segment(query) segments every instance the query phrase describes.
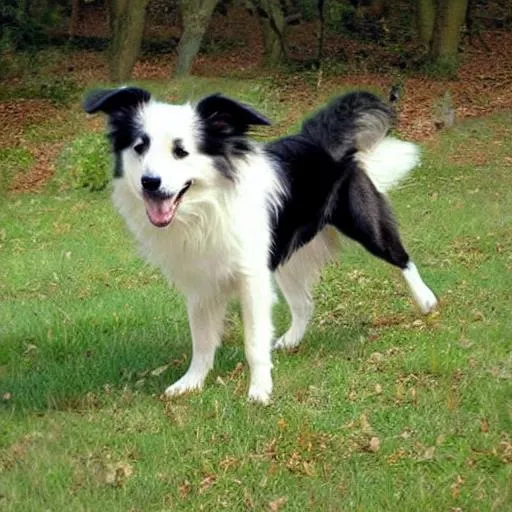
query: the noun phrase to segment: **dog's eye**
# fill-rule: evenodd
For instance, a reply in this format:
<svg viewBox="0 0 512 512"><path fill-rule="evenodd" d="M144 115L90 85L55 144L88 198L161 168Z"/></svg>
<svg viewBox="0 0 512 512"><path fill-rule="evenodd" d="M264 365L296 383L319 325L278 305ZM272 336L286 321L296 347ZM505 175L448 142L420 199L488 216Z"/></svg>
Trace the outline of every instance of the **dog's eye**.
<svg viewBox="0 0 512 512"><path fill-rule="evenodd" d="M182 142L178 140L174 141L172 152L173 150L173 155L178 159L182 159L188 156L189 154L183 147L181 143Z"/></svg>
<svg viewBox="0 0 512 512"><path fill-rule="evenodd" d="M139 155L140 155L144 152L146 148L146 144L144 142L140 142L133 146L134 151Z"/></svg>

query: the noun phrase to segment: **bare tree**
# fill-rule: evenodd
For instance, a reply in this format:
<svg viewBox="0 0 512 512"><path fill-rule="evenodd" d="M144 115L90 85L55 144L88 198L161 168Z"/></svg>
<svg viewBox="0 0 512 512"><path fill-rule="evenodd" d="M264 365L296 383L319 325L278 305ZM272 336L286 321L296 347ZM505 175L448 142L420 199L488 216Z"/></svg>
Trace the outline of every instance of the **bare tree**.
<svg viewBox="0 0 512 512"><path fill-rule="evenodd" d="M110 76L111 80L115 82L122 82L129 79L135 65L140 49L144 29L145 17L145 10L149 0L108 0L109 21L111 34L111 38L109 52Z"/></svg>
<svg viewBox="0 0 512 512"><path fill-rule="evenodd" d="M205 33L218 0L181 0L180 4L180 8L183 26L183 31L178 46L178 58L176 68L176 75L181 76L189 73L194 59L199 51L202 40Z"/></svg>
<svg viewBox="0 0 512 512"><path fill-rule="evenodd" d="M439 70L451 74L456 68L461 29L466 17L468 0L417 0L417 28L420 41L428 47L430 60L437 65Z"/></svg>
<svg viewBox="0 0 512 512"><path fill-rule="evenodd" d="M70 40L76 36L78 29L80 13L80 0L71 0L71 13L69 27L69 34Z"/></svg>
<svg viewBox="0 0 512 512"><path fill-rule="evenodd" d="M458 45L460 40L461 28L464 23L468 0L437 0L436 16L430 50L431 59L436 63L454 69L458 53Z"/></svg>
<svg viewBox="0 0 512 512"><path fill-rule="evenodd" d="M286 41L285 37L286 21L280 0L251 0L259 17L262 32L264 48L264 61L266 66L270 67L274 67L280 64L286 57Z"/></svg>
<svg viewBox="0 0 512 512"><path fill-rule="evenodd" d="M430 48L434 28L436 13L436 0L418 0L416 7L416 18L418 35L421 43Z"/></svg>

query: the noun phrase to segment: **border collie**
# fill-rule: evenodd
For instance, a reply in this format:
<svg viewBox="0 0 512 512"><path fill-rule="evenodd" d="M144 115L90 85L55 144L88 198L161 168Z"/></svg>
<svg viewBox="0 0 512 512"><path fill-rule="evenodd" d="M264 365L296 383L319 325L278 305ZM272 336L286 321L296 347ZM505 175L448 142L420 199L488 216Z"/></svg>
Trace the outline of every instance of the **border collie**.
<svg viewBox="0 0 512 512"><path fill-rule="evenodd" d="M165 390L170 396L201 388L213 364L215 352L221 341L226 305L231 295L240 296L245 338L245 351L250 371L249 399L267 404L272 392L271 355L273 335L272 306L274 301L273 276L289 306L292 319L290 329L274 343L274 347L289 348L299 345L313 312L312 290L322 268L339 246L340 233L358 242L371 253L400 269L421 311L427 315L438 303L403 247L385 193L417 165L420 156L416 145L387 136L394 116L391 108L372 94L358 91L338 98L304 122L299 133L261 146L246 136L250 126L271 124L265 117L248 106L215 93L194 104L174 105L155 101L147 91L132 86L115 89L92 91L83 104L87 113L102 112L108 116L108 133L115 158L113 201L150 262L161 268L167 279L186 295L193 349L190 366L184 376Z"/></svg>

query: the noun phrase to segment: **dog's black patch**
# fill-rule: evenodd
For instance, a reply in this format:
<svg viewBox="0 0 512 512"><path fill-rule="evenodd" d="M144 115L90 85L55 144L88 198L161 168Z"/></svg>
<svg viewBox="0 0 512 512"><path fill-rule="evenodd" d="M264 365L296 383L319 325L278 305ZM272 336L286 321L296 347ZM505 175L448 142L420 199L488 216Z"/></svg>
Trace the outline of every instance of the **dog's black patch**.
<svg viewBox="0 0 512 512"><path fill-rule="evenodd" d="M149 102L151 95L148 91L134 87L125 87L114 89L100 89L94 90L87 95L84 101L83 106L85 111L90 114L101 112L111 115L117 112L128 109L133 109L142 104Z"/></svg>
<svg viewBox="0 0 512 512"><path fill-rule="evenodd" d="M275 270L279 264L284 263L292 253L307 243L327 224L326 209L329 196L344 177L328 154L302 135L295 135L278 140L267 145L265 149L273 160L277 162L280 173L280 177L287 189L287 195L273 226L273 248L270 265L271 269Z"/></svg>
<svg viewBox="0 0 512 512"><path fill-rule="evenodd" d="M203 121L205 129L210 133L219 137L236 136L245 135L250 125L271 125L270 121L262 115L247 105L243 104L219 94L213 94L202 99L196 106L196 110Z"/></svg>
<svg viewBox="0 0 512 512"><path fill-rule="evenodd" d="M203 99L196 105L196 110L202 121L199 149L201 152L213 157L216 168L228 179L236 180L236 167L230 159L244 157L253 150L253 146L245 136L250 125L269 125L270 121L250 107L218 94L214 94Z"/></svg>
<svg viewBox="0 0 512 512"><path fill-rule="evenodd" d="M121 153L119 152L115 152L114 155L114 167L113 174L114 178L119 178L123 176L123 167Z"/></svg>
<svg viewBox="0 0 512 512"><path fill-rule="evenodd" d="M114 155L114 177L119 177L123 175L121 151L130 146L139 137L149 146L149 139L136 119L136 114L141 105L148 102L151 97L150 93L142 89L134 87L126 87L117 89L103 89L92 91L86 98L83 105L86 112L91 114L102 112L108 115L109 127L108 136L111 142Z"/></svg>
<svg viewBox="0 0 512 512"><path fill-rule="evenodd" d="M374 146L387 133L392 116L389 108L374 96L368 93L354 93L337 99L327 107L305 122L299 134L283 138L267 145L265 149L279 170L280 178L288 191L281 208L273 221L273 248L269 265L273 271L298 249L309 242L327 225L333 225L342 233L360 243L373 254L403 269L410 259L401 243L391 211L383 195L379 193L355 158L356 151Z"/></svg>

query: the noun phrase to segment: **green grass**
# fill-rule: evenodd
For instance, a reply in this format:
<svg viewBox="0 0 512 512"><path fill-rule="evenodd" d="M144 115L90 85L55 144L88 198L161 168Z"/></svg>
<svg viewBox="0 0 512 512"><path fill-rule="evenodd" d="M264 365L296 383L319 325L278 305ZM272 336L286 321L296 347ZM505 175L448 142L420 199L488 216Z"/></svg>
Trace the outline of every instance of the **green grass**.
<svg viewBox="0 0 512 512"><path fill-rule="evenodd" d="M93 193L77 190L10 197L0 204L0 505L1 511L71 510L166 510L485 511L512 510L512 233L511 114L462 124L425 151L424 163L392 197L405 242L425 278L442 300L439 314L424 319L415 310L399 273L349 242L334 266L329 267L316 291L317 312L302 346L294 353L275 353L273 404L266 408L246 402L247 379L238 306L231 306L223 345L204 391L163 402L159 393L185 371L191 352L184 302L164 281L158 272L137 259L135 247L110 203L108 191ZM180 98L217 90L244 98L279 120L285 115L276 92L255 84L217 80L152 87L164 96ZM276 307L275 318L279 332L285 329L289 316L282 302Z"/></svg>

